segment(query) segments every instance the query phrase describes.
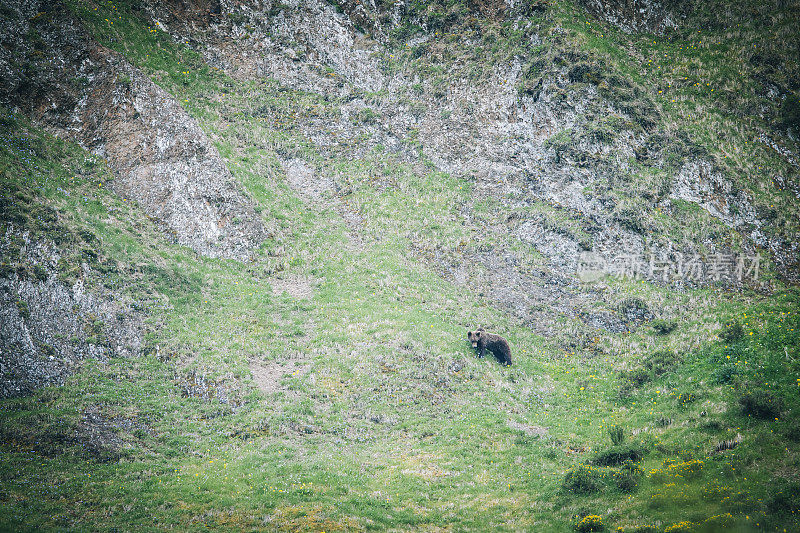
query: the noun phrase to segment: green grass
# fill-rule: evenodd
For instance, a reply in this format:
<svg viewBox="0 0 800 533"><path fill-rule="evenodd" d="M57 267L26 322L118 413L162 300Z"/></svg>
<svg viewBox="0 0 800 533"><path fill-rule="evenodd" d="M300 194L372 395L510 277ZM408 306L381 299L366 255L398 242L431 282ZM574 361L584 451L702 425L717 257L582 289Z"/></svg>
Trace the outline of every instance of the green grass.
<svg viewBox="0 0 800 533"><path fill-rule="evenodd" d="M280 89L276 82L236 82L204 66L198 56L145 26L122 3L74 8L95 32L180 99L216 144L231 171L255 201L272 234L250 264L208 259L168 242L138 208L105 190L110 174L103 162L4 113L0 149L3 194L11 200L2 223L41 233L67 250L63 281L70 284L86 249L96 250L90 286L142 303L149 331L147 354L135 359L88 363L63 386L43 389L28 398L1 401L0 529L29 530L88 529L354 530L419 529L565 531L586 515L599 515L609 529L659 524L658 531L687 520L695 527L737 526L745 530L798 526L792 479L798 460L798 292L782 288L773 296L702 289L679 292L630 280L609 280L607 290L620 299L638 296L663 317L679 319L678 328L663 336L646 327L625 335L599 334L589 349L565 350L559 342L538 337L471 292L446 282L408 247L454 249L464 242L492 242L461 222L458 207L472 198L471 181L401 163L379 148L354 161L346 146L321 155L300 129L304 120L337 116L338 104L309 93ZM348 191L338 205L303 201L287 184L280 160L299 156ZM516 366L505 369L489 359L478 360L465 341L466 330L478 323L497 325L513 346ZM124 443L111 457L88 450L73 438L84 413L95 410L121 426L112 430ZM307 371L282 377L280 391L266 395L254 385L250 366L299 361ZM782 400L781 414L774 421L746 415L740 398L760 390ZM620 451L616 446L642 449L638 468L625 471L636 484L619 484L622 465L585 466ZM579 221L552 206L535 204L527 209L544 215L555 229L581 234ZM307 299L272 290L280 277L305 280L313 290ZM576 20L574 27L626 68L615 41L599 38ZM646 381L621 397L620 374L641 367L650 372ZM574 492L568 472L603 471L591 490ZM714 337L732 319L742 323L744 337L731 344ZM199 378L215 391L210 399L181 393ZM364 226L354 230L342 221L340 208L363 216ZM680 356L655 370L646 363L667 349ZM539 260L530 248L504 240L532 264ZM476 204L476 216L491 218L496 205ZM612 443L609 430L624 427L625 443ZM734 448L716 453L719 442L734 440L743 435ZM704 225L685 230L694 240Z"/></svg>

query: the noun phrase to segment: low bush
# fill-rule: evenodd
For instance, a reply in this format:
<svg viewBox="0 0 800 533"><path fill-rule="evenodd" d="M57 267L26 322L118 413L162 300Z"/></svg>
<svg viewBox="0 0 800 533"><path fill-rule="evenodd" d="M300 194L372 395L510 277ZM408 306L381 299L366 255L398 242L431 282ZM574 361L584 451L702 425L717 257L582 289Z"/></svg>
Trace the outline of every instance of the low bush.
<svg viewBox="0 0 800 533"><path fill-rule="evenodd" d="M698 397L695 393L689 392L680 392L676 398L678 403L679 407L685 408L696 401Z"/></svg>
<svg viewBox="0 0 800 533"><path fill-rule="evenodd" d="M769 392L762 390L756 390L744 393L739 399L739 405L741 406L743 414L761 419L773 419L778 417L780 413L782 405L781 400Z"/></svg>
<svg viewBox="0 0 800 533"><path fill-rule="evenodd" d="M588 460L590 464L598 466L619 466L627 461L638 462L645 456L645 449L639 444L628 444L626 445L618 445L597 453Z"/></svg>
<svg viewBox="0 0 800 533"><path fill-rule="evenodd" d="M585 533L605 531L605 526L602 521L602 517L598 515L586 515L577 520L574 525L574 530L579 533Z"/></svg>
<svg viewBox="0 0 800 533"><path fill-rule="evenodd" d="M634 491L638 486L639 480L644 472L642 470L637 464L631 460L626 460L620 467L614 478L614 481L616 485L621 491L629 493Z"/></svg>
<svg viewBox="0 0 800 533"><path fill-rule="evenodd" d="M617 446L622 444L625 439L625 435L624 428L620 426L614 425L608 428L609 435L613 445Z"/></svg>
<svg viewBox="0 0 800 533"><path fill-rule="evenodd" d="M562 484L562 488L567 491L576 494L590 494L600 492L608 483L609 469L595 467L585 464L581 464L567 471Z"/></svg>
<svg viewBox="0 0 800 533"><path fill-rule="evenodd" d="M656 378L672 370L680 362L680 356L670 350L659 350L650 354L644 359L643 364L646 369L651 372L653 377Z"/></svg>
<svg viewBox="0 0 800 533"><path fill-rule="evenodd" d="M653 328L655 333L662 336L667 335L673 331L677 328L677 321L673 320L658 319L651 321L651 325Z"/></svg>
<svg viewBox="0 0 800 533"><path fill-rule="evenodd" d="M731 321L723 325L722 329L718 335L721 340L727 342L734 342L743 338L744 336L744 330L742 326L739 322L735 321Z"/></svg>
<svg viewBox="0 0 800 533"><path fill-rule="evenodd" d="M782 488L777 492L773 494L767 504L770 513L776 515L784 515L795 514L800 511L800 484L795 483L786 486Z"/></svg>

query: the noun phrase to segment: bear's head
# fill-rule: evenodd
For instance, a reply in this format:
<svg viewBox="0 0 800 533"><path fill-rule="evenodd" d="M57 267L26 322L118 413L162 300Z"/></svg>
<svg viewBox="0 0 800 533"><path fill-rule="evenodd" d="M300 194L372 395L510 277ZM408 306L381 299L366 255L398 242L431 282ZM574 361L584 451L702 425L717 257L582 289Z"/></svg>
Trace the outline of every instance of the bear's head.
<svg viewBox="0 0 800 533"><path fill-rule="evenodd" d="M473 348L477 348L480 340L481 335L483 331L480 327L477 331L468 331L468 338L471 343Z"/></svg>

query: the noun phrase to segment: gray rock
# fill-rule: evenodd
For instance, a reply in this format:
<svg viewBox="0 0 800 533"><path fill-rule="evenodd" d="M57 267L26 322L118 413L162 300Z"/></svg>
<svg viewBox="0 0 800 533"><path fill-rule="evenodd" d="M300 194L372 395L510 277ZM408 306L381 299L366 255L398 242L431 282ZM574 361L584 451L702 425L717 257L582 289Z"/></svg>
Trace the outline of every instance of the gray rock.
<svg viewBox="0 0 800 533"><path fill-rule="evenodd" d="M68 377L79 369L82 361L88 359L104 360L110 357L132 357L140 354L144 345L144 329L141 317L120 300L108 297L100 297L87 290L80 279L71 287L57 280L53 268L60 256L56 247L26 238L27 260L31 265L40 267L45 279L26 279L15 273L0 279L0 392L0 398L26 395L43 386L63 384Z"/></svg>
<svg viewBox="0 0 800 533"><path fill-rule="evenodd" d="M107 160L118 178L110 185L119 196L138 202L147 214L159 220L178 241L204 255L244 260L266 235L262 221L249 199L240 190L216 150L196 123L172 97L117 54L95 42L60 2L45 5L35 2L9 2L5 11L13 16L0 18L0 72L6 72L0 85L0 100L4 105L20 108L37 123L59 136L76 141ZM38 46L46 49L34 55L31 42L24 37L33 26L40 38ZM25 68L16 57L39 58L34 68ZM40 9L43 13L31 20Z"/></svg>

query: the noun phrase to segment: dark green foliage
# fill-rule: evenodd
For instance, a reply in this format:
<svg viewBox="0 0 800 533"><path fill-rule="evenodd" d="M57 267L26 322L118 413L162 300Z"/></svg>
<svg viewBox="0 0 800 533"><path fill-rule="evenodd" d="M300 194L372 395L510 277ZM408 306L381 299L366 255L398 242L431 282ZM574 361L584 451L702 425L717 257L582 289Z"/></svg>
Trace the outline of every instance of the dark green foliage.
<svg viewBox="0 0 800 533"><path fill-rule="evenodd" d="M568 79L572 82L582 82L597 85L603 80L603 74L599 67L596 65L585 63L578 63L572 67L568 73Z"/></svg>
<svg viewBox="0 0 800 533"><path fill-rule="evenodd" d="M671 350L658 350L648 355L643 362L644 367L650 372L653 378L657 378L665 374L675 368L682 358Z"/></svg>
<svg viewBox="0 0 800 533"><path fill-rule="evenodd" d="M629 205L621 208L615 213L615 220L624 228L643 235L647 230L648 225L646 221L646 216L644 212L639 206Z"/></svg>
<svg viewBox="0 0 800 533"><path fill-rule="evenodd" d="M564 490L574 494L590 494L598 492L607 484L606 477L608 474L608 469L600 468L595 468L585 464L580 464L567 472L561 485Z"/></svg>
<svg viewBox="0 0 800 533"><path fill-rule="evenodd" d="M613 445L618 446L624 442L625 438L625 432L623 426L614 425L609 427L608 432Z"/></svg>
<svg viewBox="0 0 800 533"><path fill-rule="evenodd" d="M800 99L793 95L788 95L784 100L781 106L778 114L779 118L779 124L785 128L789 129L796 133L800 131Z"/></svg>
<svg viewBox="0 0 800 533"><path fill-rule="evenodd" d="M739 399L739 405L741 406L743 414L761 419L774 419L779 416L782 406L782 401L769 391L761 390L745 392Z"/></svg>
<svg viewBox="0 0 800 533"><path fill-rule="evenodd" d="M642 475L642 471L631 458L621 461L619 468L582 463L571 469L567 472L562 483L562 489L568 493L583 495L593 494L608 490L619 490L623 492L632 492L638 485L638 481Z"/></svg>
<svg viewBox="0 0 800 533"><path fill-rule="evenodd" d="M614 477L614 481L617 487L623 492L629 493L634 491L638 487L639 481L643 473L642 469L633 461L635 460L628 459L621 464L618 471Z"/></svg>
<svg viewBox="0 0 800 533"><path fill-rule="evenodd" d="M697 400L697 395L692 392L682 392L678 394L676 399L679 406L685 409L689 405L693 403Z"/></svg>
<svg viewBox="0 0 800 533"><path fill-rule="evenodd" d="M797 513L800 509L800 484L796 483L792 483L783 487L773 495L766 505L771 513L783 516Z"/></svg>
<svg viewBox="0 0 800 533"><path fill-rule="evenodd" d="M741 324L737 321L731 321L724 325L722 330L718 335L721 340L727 342L734 342L739 340L744 337L744 330Z"/></svg>
<svg viewBox="0 0 800 533"><path fill-rule="evenodd" d="M30 310L28 304L23 300L17 300L16 305L20 316L25 320L30 320Z"/></svg>
<svg viewBox="0 0 800 533"><path fill-rule="evenodd" d="M726 384L732 382L739 374L737 367L733 364L724 364L719 366L712 371L711 378L713 383L720 384Z"/></svg>
<svg viewBox="0 0 800 533"><path fill-rule="evenodd" d="M589 514L577 518L573 526L574 530L579 533L601 532L606 530L606 528L602 521L601 515Z"/></svg>
<svg viewBox="0 0 800 533"><path fill-rule="evenodd" d="M620 372L619 377L619 393L621 397L626 397L631 395L635 389L639 388L643 385L651 380L651 376L644 368L636 368L629 371Z"/></svg>
<svg viewBox="0 0 800 533"><path fill-rule="evenodd" d="M376 113L373 109L367 107L359 110L354 114L353 119L353 123L357 123L372 124L376 123L380 115Z"/></svg>
<svg viewBox="0 0 800 533"><path fill-rule="evenodd" d="M651 322L651 325L657 335L667 335L673 331L677 328L677 321L675 320L656 319Z"/></svg>
<svg viewBox="0 0 800 533"><path fill-rule="evenodd" d="M659 350L649 354L642 359L642 367L635 368L628 371L620 372L619 377L620 382L619 389L619 393L621 397L627 397L631 395L635 389L639 388L646 383L655 380L674 369L681 360L681 357L671 350Z"/></svg>
<svg viewBox="0 0 800 533"><path fill-rule="evenodd" d="M627 461L638 462L644 457L646 451L639 443L632 443L624 445L616 445L606 450L596 453L593 457L589 459L589 463L598 466L619 466Z"/></svg>

